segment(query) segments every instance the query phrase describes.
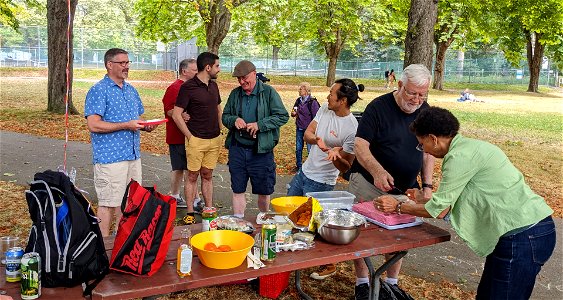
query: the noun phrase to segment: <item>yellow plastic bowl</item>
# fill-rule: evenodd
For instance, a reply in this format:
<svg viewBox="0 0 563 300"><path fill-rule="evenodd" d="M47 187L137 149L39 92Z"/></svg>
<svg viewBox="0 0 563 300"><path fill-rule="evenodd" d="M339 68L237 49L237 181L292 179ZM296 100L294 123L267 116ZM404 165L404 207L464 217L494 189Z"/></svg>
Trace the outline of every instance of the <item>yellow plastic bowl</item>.
<svg viewBox="0 0 563 300"><path fill-rule="evenodd" d="M254 239L249 235L241 232L228 230L214 230L199 233L193 236L191 240L192 245L196 252L201 262L207 267L215 269L228 269L237 267L245 261L246 256L250 249L254 244ZM217 252L204 250L204 246L212 241L216 246L224 245L229 245L232 249L232 251L226 252Z"/></svg>
<svg viewBox="0 0 563 300"><path fill-rule="evenodd" d="M275 212L291 214L294 210L307 201L308 197L302 196L285 196L287 197L282 197L276 198L271 200L271 204Z"/></svg>

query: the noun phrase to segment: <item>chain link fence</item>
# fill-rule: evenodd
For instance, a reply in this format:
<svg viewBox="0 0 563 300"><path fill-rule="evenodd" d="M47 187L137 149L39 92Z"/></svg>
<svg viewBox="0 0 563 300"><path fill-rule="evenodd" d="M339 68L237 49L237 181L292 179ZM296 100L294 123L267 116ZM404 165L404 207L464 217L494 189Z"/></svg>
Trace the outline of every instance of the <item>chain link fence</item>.
<svg viewBox="0 0 563 300"><path fill-rule="evenodd" d="M251 59L260 72L270 75L327 77L328 59L304 46L302 42L286 44L279 53L277 59L272 59L272 46L259 46L252 41L242 41L233 37L227 37L220 48L221 64L223 72L231 72L236 64L243 59ZM529 72L526 62L522 61L519 67L514 67L504 59L503 53L492 53L486 57L472 58L461 52L452 50L447 53L447 58L444 70L444 82L499 84L516 84L527 85L529 81ZM0 26L0 67L47 67L46 27L21 27L19 33L9 33L11 29ZM152 70L177 70L178 62L185 58L195 57L205 49L196 46L195 40L158 46L156 44L135 40L131 32L127 41L124 36L123 44L132 46L114 45L128 50L133 69ZM336 68L336 77L384 79L384 71L394 69L399 76L403 65L403 61L371 61L360 57L355 59L338 61ZM107 48L88 47L88 37L101 34L101 30L74 28L74 68L104 68L103 56ZM549 58L544 57L540 72L539 85L560 86L559 71L550 62Z"/></svg>

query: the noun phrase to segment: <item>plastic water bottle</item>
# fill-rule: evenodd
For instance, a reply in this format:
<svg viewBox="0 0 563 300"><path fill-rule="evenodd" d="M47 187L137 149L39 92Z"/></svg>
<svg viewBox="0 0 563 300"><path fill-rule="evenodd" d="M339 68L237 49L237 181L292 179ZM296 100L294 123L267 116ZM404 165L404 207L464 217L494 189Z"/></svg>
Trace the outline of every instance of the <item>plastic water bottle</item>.
<svg viewBox="0 0 563 300"><path fill-rule="evenodd" d="M191 230L188 228L186 228L181 230L181 237L180 244L177 251L177 274L182 278L191 275L192 264L193 252L191 244Z"/></svg>

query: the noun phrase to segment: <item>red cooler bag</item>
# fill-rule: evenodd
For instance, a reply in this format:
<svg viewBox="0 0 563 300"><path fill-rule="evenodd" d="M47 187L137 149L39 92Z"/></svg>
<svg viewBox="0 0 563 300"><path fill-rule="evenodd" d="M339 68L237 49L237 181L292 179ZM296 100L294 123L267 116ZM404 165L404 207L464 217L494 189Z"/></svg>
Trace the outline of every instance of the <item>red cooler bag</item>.
<svg viewBox="0 0 563 300"><path fill-rule="evenodd" d="M119 223L110 262L110 269L138 276L151 276L159 270L165 259L173 233L176 210L176 199L171 196L163 195L157 192L156 188L142 187L138 182L131 180L127 187L121 206L123 215Z"/></svg>

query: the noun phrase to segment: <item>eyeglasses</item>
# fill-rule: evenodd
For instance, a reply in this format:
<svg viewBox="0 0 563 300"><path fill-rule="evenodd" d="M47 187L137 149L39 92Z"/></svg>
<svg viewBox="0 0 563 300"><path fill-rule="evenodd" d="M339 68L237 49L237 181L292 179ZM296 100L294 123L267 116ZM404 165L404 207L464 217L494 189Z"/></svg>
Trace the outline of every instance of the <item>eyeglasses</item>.
<svg viewBox="0 0 563 300"><path fill-rule="evenodd" d="M118 64L122 67L125 67L123 68L130 66L131 62L132 61L110 61L110 62Z"/></svg>
<svg viewBox="0 0 563 300"><path fill-rule="evenodd" d="M416 146L416 150L421 151L419 152L424 152L423 144L421 143L420 143Z"/></svg>
<svg viewBox="0 0 563 300"><path fill-rule="evenodd" d="M254 75L255 78L255 76L252 72L244 76L241 76L237 77L237 79L239 82L243 81L247 81L251 79Z"/></svg>
<svg viewBox="0 0 563 300"><path fill-rule="evenodd" d="M408 96L413 98L418 96L420 100L425 101L428 99L428 93L422 94L414 92L409 91L405 88L404 87L405 94Z"/></svg>

